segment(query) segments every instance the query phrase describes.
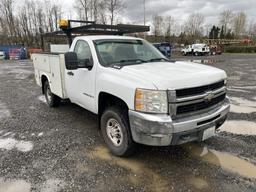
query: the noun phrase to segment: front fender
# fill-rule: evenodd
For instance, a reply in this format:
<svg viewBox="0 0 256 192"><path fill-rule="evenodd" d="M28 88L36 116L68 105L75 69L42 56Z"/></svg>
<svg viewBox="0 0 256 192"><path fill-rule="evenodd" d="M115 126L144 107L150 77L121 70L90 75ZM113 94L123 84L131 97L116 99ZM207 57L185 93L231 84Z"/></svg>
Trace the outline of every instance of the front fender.
<svg viewBox="0 0 256 192"><path fill-rule="evenodd" d="M119 98L125 102L130 110L134 110L134 100L136 88L142 88L155 89L154 85L151 83L143 81L143 80L125 73L122 73L122 71L117 69L108 68L104 68L99 70L96 82L96 101L98 101L99 93L101 92L105 92L115 96ZM98 102L96 102L96 109L98 109Z"/></svg>

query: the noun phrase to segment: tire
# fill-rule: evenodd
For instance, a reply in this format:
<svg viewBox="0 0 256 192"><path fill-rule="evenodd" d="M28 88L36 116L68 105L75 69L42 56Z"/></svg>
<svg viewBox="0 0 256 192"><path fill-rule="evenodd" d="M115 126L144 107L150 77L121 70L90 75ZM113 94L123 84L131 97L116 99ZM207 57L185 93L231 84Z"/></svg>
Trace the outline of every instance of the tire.
<svg viewBox="0 0 256 192"><path fill-rule="evenodd" d="M47 80L44 84L44 92L47 103L49 107L58 107L60 103L60 98L52 93L50 88L49 83Z"/></svg>
<svg viewBox="0 0 256 192"><path fill-rule="evenodd" d="M195 56L199 56L199 53L197 52L194 53Z"/></svg>
<svg viewBox="0 0 256 192"><path fill-rule="evenodd" d="M132 138L127 114L123 111L117 107L110 107L103 112L100 123L101 131L103 138L106 144L110 150L112 154L116 155L114 156L124 157L132 155L134 153L136 145Z"/></svg>

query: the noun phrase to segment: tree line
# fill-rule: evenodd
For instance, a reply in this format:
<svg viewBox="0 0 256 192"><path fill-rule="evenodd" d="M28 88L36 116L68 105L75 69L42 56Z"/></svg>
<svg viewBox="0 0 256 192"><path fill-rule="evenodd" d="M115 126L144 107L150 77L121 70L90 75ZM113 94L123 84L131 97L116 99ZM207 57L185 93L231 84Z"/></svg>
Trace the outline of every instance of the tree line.
<svg viewBox="0 0 256 192"><path fill-rule="evenodd" d="M23 44L28 47L40 47L40 34L53 31L58 30L58 21L67 15L64 11L59 0L24 0L24 4L17 0L0 0L0 44ZM119 12L123 9L124 5L123 0L111 0L107 1L101 0L75 0L74 6L73 6L71 11L69 17L74 19L75 18L83 20L88 20L95 21L98 23L109 24L113 24L118 22L118 18Z"/></svg>
<svg viewBox="0 0 256 192"><path fill-rule="evenodd" d="M96 23L109 24L113 24L120 23L121 13L125 8L124 0L74 0L74 4L71 10L68 14L61 5L60 0L23 0L23 4L20 0L0 0L0 44L23 44L28 47L40 47L40 34L53 31L58 30L58 20L68 15L69 18L76 19L96 21ZM155 15L148 21L151 25L151 34L156 37L161 36L167 37L169 40L173 37L178 38L180 43L189 42L193 41L197 39L208 38L216 39L217 38L239 38L248 35L256 35L256 23L248 22L248 18L245 12L240 12L236 13L229 10L225 10L219 14L219 24L214 26L205 24L205 17L199 13L193 13L182 23L178 21L178 19L172 16L165 16Z"/></svg>
<svg viewBox="0 0 256 192"><path fill-rule="evenodd" d="M157 15L153 17L153 35L156 37L163 36L169 38L173 38L177 39L177 35L180 43L191 43L196 40L199 40L203 38L216 39L237 39L246 37L255 36L256 34L256 24L252 21L248 24L248 18L245 12L238 12L236 13L230 10L224 10L219 14L218 21L218 25L210 25L205 24L205 18L202 14L198 13L194 13L189 15L187 19L182 23L177 22L173 17L169 16L165 17Z"/></svg>

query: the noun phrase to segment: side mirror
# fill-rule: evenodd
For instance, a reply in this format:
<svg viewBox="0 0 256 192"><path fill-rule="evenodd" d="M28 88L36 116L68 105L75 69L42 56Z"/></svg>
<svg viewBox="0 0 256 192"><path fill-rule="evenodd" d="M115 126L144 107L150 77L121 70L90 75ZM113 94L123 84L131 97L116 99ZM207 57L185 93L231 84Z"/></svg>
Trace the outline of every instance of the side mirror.
<svg viewBox="0 0 256 192"><path fill-rule="evenodd" d="M91 59L86 59L85 62L85 67L89 70L91 70L93 67L93 60Z"/></svg>
<svg viewBox="0 0 256 192"><path fill-rule="evenodd" d="M69 52L65 53L65 61L66 69L70 70L74 70L78 69L78 63L77 54L74 52Z"/></svg>
<svg viewBox="0 0 256 192"><path fill-rule="evenodd" d="M78 60L78 68L88 68L86 69L91 70L93 66L93 62L92 59L80 59L82 60Z"/></svg>

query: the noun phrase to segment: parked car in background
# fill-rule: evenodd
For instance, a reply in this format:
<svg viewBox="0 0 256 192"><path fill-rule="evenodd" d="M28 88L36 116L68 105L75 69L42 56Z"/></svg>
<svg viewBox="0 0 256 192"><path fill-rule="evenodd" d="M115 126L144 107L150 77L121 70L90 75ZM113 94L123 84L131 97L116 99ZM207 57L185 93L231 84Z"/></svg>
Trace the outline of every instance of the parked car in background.
<svg viewBox="0 0 256 192"><path fill-rule="evenodd" d="M5 58L5 52L4 51L0 51L0 60L6 59Z"/></svg>
<svg viewBox="0 0 256 192"><path fill-rule="evenodd" d="M204 44L191 44L193 45L189 45L185 47L185 48L181 50L181 53L184 55L193 55L197 56L202 55L208 55L210 53L210 49L208 45Z"/></svg>
<svg viewBox="0 0 256 192"><path fill-rule="evenodd" d="M14 59L16 60L21 59L25 59L27 58L27 54L26 49L22 47L23 48L14 48L9 50L9 59Z"/></svg>
<svg viewBox="0 0 256 192"><path fill-rule="evenodd" d="M167 57L171 57L171 47L170 43L166 42L162 43L155 43L153 44L163 55Z"/></svg>
<svg viewBox="0 0 256 192"><path fill-rule="evenodd" d="M0 50L4 52L5 54L5 59L10 59L10 52L12 56L13 57L17 57L17 59L26 59L27 57L27 53L26 48L22 45L0 45Z"/></svg>
<svg viewBox="0 0 256 192"><path fill-rule="evenodd" d="M222 53L222 52L221 48L217 45L213 45L211 46L210 47L210 54L213 55L221 55Z"/></svg>

